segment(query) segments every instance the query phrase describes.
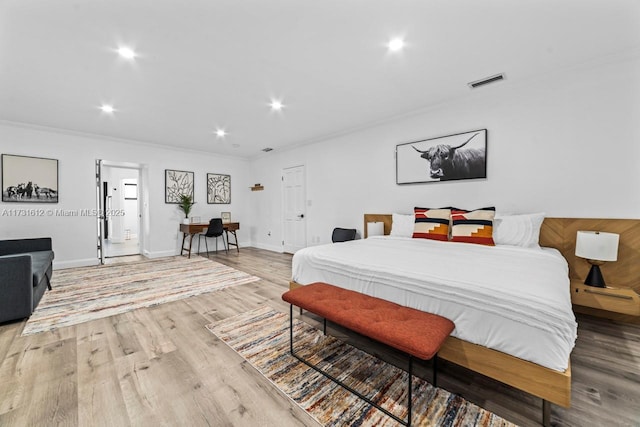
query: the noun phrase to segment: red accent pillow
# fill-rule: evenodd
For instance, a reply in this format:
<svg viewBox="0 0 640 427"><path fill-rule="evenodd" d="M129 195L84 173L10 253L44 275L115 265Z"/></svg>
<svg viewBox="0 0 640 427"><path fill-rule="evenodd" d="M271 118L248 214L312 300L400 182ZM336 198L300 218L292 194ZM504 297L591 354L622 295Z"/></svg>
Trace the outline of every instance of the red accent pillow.
<svg viewBox="0 0 640 427"><path fill-rule="evenodd" d="M451 236L451 241L480 244L492 246L496 246L493 237L493 222L495 214L495 207L488 207L471 211L453 208L451 212L452 225Z"/></svg>
<svg viewBox="0 0 640 427"><path fill-rule="evenodd" d="M415 218L414 227L413 238L421 238L444 241L449 241L449 226L451 211L452 210L448 208L432 209L428 208L414 207L414 214Z"/></svg>

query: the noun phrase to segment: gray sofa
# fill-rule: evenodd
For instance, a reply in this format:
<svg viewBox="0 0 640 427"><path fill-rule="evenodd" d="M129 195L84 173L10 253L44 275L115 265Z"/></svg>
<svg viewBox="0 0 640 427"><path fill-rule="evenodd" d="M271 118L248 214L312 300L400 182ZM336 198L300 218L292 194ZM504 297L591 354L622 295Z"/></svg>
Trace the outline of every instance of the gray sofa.
<svg viewBox="0 0 640 427"><path fill-rule="evenodd" d="M0 323L29 317L40 301L47 287L51 289L50 282L52 275L52 263L54 256L51 238L37 238L32 239L4 240L0 241Z"/></svg>

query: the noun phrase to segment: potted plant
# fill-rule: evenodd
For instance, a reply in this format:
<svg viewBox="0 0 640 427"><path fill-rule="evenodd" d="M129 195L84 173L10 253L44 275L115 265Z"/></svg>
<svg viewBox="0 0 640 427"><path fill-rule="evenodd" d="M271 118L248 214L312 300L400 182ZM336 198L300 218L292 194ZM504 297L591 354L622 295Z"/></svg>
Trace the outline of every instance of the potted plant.
<svg viewBox="0 0 640 427"><path fill-rule="evenodd" d="M190 195L189 195L184 194L180 195L179 203L178 205L179 209L183 211L185 215L185 219L182 221L186 224L190 223L189 222L188 216L191 211L192 208L195 203L192 196Z"/></svg>

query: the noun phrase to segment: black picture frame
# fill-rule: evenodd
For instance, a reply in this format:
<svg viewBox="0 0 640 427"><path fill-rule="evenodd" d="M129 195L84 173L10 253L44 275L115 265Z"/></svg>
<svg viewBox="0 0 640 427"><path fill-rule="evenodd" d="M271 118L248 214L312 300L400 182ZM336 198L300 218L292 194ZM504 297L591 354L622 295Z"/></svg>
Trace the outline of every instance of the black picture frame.
<svg viewBox="0 0 640 427"><path fill-rule="evenodd" d="M211 173L207 173L207 204L231 204L231 175Z"/></svg>
<svg viewBox="0 0 640 427"><path fill-rule="evenodd" d="M194 201L194 173L195 172L165 169L165 203L170 204L179 204L181 195L190 195Z"/></svg>
<svg viewBox="0 0 640 427"><path fill-rule="evenodd" d="M395 157L396 161L396 184L400 185L474 179L487 179L487 129L479 129L471 131L404 143L396 145Z"/></svg>
<svg viewBox="0 0 640 427"><path fill-rule="evenodd" d="M54 159L8 154L2 154L2 176L1 185L3 202L32 203L59 203L59 179L58 160Z"/></svg>

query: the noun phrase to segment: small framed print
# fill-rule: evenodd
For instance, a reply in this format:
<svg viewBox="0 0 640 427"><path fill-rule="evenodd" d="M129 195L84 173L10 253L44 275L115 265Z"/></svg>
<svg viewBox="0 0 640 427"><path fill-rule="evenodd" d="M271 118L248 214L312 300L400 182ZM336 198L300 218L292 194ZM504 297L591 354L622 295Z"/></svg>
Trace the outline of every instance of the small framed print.
<svg viewBox="0 0 640 427"><path fill-rule="evenodd" d="M231 221L231 213L229 212L221 212L221 217L223 225L224 224L229 224Z"/></svg>
<svg viewBox="0 0 640 427"><path fill-rule="evenodd" d="M209 173L207 175L207 204L231 204L231 192L230 175Z"/></svg>

